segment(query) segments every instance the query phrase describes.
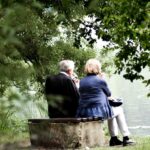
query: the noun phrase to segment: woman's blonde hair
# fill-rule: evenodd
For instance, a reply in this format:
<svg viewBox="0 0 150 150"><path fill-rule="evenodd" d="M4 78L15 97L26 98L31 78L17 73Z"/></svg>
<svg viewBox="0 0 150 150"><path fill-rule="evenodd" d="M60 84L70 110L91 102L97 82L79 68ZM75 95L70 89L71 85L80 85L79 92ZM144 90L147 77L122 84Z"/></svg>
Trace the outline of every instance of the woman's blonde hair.
<svg viewBox="0 0 150 150"><path fill-rule="evenodd" d="M90 59L86 62L85 67L85 69L84 70L86 74L100 74L101 72L101 63L96 59Z"/></svg>

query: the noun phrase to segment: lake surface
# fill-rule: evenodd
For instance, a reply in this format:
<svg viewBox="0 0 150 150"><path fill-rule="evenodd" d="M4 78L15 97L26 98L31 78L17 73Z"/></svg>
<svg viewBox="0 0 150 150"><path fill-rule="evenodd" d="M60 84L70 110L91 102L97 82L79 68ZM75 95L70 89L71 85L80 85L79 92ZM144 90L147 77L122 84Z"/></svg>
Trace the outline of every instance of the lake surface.
<svg viewBox="0 0 150 150"><path fill-rule="evenodd" d="M149 136L150 134L150 96L149 98L146 96L149 91L149 89L147 88L139 81L130 82L129 80L125 80L121 75L115 75L108 79L107 81L112 92L112 96L117 97L123 98L124 102L123 106L124 108L125 113L127 122L131 133L134 135L138 135Z"/></svg>

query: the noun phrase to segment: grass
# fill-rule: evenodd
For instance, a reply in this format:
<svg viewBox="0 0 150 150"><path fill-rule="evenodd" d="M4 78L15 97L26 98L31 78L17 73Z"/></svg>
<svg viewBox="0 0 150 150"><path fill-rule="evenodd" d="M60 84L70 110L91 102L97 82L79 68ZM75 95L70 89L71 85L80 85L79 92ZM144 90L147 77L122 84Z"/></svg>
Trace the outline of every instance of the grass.
<svg viewBox="0 0 150 150"><path fill-rule="evenodd" d="M31 145L30 147L29 135L26 131L25 133L21 133L13 135L15 134L11 133L5 133L4 135L0 134L0 148L1 150L5 149L18 150L32 150ZM112 147L106 146L102 147L90 148L90 150L117 150L115 149L120 150L150 150L150 137L134 137L132 138L136 141L136 145L132 146L125 146L127 147L117 146ZM86 150L86 148L84 149Z"/></svg>
<svg viewBox="0 0 150 150"><path fill-rule="evenodd" d="M13 130L11 125L8 130L0 130L0 150L4 150L8 149L13 150L36 150L31 148L30 141L29 132L27 126L23 125L25 123L23 122L17 122L17 126L15 123L15 128L13 128ZM150 136L144 137L145 136L138 137L136 136L132 138L136 141L136 145L132 146L127 146L125 147L121 146L117 146L111 147L107 145L103 147L90 148L90 150L125 150L150 150ZM104 127L105 132L107 143L108 145L109 138L110 138L108 134L106 129ZM83 149L81 150L87 150L85 149L87 148Z"/></svg>
<svg viewBox="0 0 150 150"><path fill-rule="evenodd" d="M0 150L32 150L30 144L29 138L29 134L27 132L21 133L22 132L18 133L10 132L4 132L6 133L1 133L0 136Z"/></svg>
<svg viewBox="0 0 150 150"><path fill-rule="evenodd" d="M91 150L117 150L115 149L120 150L150 150L150 137L134 137L132 138L136 141L136 145L132 146L128 146L122 147L124 146L119 146L109 147L109 146L94 148Z"/></svg>
<svg viewBox="0 0 150 150"><path fill-rule="evenodd" d="M25 141L23 140L28 140L29 138L29 134L25 132L23 133L18 133L8 132L4 132L6 133L1 133L0 136L0 144L12 143L16 142Z"/></svg>

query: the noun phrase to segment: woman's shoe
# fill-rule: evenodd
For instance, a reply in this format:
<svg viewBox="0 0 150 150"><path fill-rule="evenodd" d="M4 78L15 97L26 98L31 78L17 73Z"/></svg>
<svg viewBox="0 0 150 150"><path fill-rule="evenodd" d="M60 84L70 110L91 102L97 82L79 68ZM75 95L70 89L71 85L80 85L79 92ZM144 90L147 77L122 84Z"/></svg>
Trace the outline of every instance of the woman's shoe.
<svg viewBox="0 0 150 150"><path fill-rule="evenodd" d="M135 141L134 141L128 138L130 137L126 136L124 137L123 138L123 146L135 145L136 144Z"/></svg>
<svg viewBox="0 0 150 150"><path fill-rule="evenodd" d="M122 145L124 143L122 141L117 138L117 136L114 136L113 138L112 136L109 142L109 145L112 146Z"/></svg>

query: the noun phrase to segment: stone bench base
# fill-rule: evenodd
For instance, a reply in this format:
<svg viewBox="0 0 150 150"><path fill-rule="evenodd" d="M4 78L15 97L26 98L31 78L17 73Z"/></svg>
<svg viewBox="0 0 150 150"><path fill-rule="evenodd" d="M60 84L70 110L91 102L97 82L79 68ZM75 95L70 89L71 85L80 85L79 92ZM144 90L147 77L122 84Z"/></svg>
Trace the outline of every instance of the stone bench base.
<svg viewBox="0 0 150 150"><path fill-rule="evenodd" d="M47 147L53 149L61 149L72 148L70 149L79 148L90 147L103 146L104 144L104 139L103 126L103 121L98 119L101 119L99 118L95 119L91 118L59 118L55 119L30 119L28 120L30 135L31 144L34 146L38 146Z"/></svg>

